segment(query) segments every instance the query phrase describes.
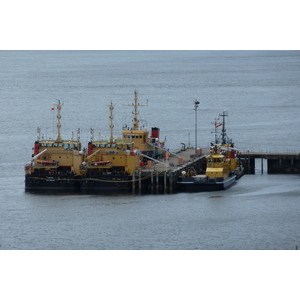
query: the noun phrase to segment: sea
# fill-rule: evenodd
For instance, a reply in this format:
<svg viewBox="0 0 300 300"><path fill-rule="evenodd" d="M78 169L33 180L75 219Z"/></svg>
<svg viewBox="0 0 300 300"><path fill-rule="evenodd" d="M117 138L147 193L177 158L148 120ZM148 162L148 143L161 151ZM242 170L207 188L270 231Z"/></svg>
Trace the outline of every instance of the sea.
<svg viewBox="0 0 300 300"><path fill-rule="evenodd" d="M114 136L121 136L122 127L132 123L132 107L125 105L133 103L134 91L138 90L140 124L148 128L160 127L160 139L166 141L166 147L172 151L180 150L183 142L186 146L194 147L197 133L197 147L207 148L214 139L214 123L224 111L229 113L226 122L227 134L241 151L261 151L299 153L300 149L300 51L130 51L0 51L1 154L0 159L0 250L294 250L300 247L300 175L269 175L265 166L262 173L258 160L255 175L245 175L229 190L213 192L165 194L128 194L91 195L68 193L57 194L24 192L24 165L30 160L38 126L44 138L57 137L56 112L51 109L59 99L63 105L61 112L62 138L78 137L86 148L94 129L95 139L110 137L108 104L114 104ZM193 105L197 99L200 103L196 113Z"/></svg>

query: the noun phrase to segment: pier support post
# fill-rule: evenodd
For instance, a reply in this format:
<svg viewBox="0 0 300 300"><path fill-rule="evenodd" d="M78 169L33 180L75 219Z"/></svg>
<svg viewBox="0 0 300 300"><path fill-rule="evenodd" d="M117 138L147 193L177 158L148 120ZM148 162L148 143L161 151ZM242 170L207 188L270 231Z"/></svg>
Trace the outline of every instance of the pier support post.
<svg viewBox="0 0 300 300"><path fill-rule="evenodd" d="M169 189L170 193L173 193L173 174L170 170L169 172Z"/></svg>
<svg viewBox="0 0 300 300"><path fill-rule="evenodd" d="M151 193L153 193L154 177L154 174L152 170L151 172Z"/></svg>
<svg viewBox="0 0 300 300"><path fill-rule="evenodd" d="M135 191L135 172L133 172L132 181L132 189L134 193Z"/></svg>
<svg viewBox="0 0 300 300"><path fill-rule="evenodd" d="M282 166L282 158L279 158L279 167L281 170Z"/></svg>
<svg viewBox="0 0 300 300"><path fill-rule="evenodd" d="M139 171L139 193L141 193L142 186L141 177L141 171Z"/></svg>
<svg viewBox="0 0 300 300"><path fill-rule="evenodd" d="M250 157L249 155L247 160L248 164L248 170L249 174L251 174L250 171L251 170L250 165Z"/></svg>
<svg viewBox="0 0 300 300"><path fill-rule="evenodd" d="M167 178L166 173L168 172L164 172L164 193L168 192L167 191Z"/></svg>
<svg viewBox="0 0 300 300"><path fill-rule="evenodd" d="M259 159L261 159L261 174L265 173L268 174L300 174L300 153L291 153L293 154L287 153L262 153L244 153L242 156L242 162L245 169L245 174L255 174L255 162L259 164Z"/></svg>

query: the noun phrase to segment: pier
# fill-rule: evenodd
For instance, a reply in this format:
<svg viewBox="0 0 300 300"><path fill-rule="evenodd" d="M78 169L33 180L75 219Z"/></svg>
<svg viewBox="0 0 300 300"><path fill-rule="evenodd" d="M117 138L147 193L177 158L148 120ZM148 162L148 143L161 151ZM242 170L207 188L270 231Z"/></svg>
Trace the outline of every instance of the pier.
<svg viewBox="0 0 300 300"><path fill-rule="evenodd" d="M244 152L241 152L239 156L243 162L244 170L244 174L255 174L255 169L261 169L261 174L265 173L270 174L300 174L300 153L296 153L280 152L276 153L268 152L253 152L248 151ZM256 164L258 161L259 165L257 167ZM264 162L266 159L266 165Z"/></svg>
<svg viewBox="0 0 300 300"><path fill-rule="evenodd" d="M172 193L177 191L177 186L176 182L183 171L196 174L202 171L204 174L206 166L206 161L205 156L209 153L209 149L197 149L197 156L194 148L189 148L170 154L159 160L154 159L143 166L134 174L133 186L133 190L141 192L162 193Z"/></svg>
<svg viewBox="0 0 300 300"><path fill-rule="evenodd" d="M140 167L140 170L136 171L134 175L133 186L133 190L137 192L154 193L175 193L177 190L177 182L183 171L192 174L205 173L206 165L206 156L209 152L209 148L198 149L196 156L194 148L188 148L171 154L167 158L155 159ZM254 152L246 151L239 154L241 160L244 167L244 174L255 174L255 170L258 170L260 174L300 174L300 153L290 153Z"/></svg>

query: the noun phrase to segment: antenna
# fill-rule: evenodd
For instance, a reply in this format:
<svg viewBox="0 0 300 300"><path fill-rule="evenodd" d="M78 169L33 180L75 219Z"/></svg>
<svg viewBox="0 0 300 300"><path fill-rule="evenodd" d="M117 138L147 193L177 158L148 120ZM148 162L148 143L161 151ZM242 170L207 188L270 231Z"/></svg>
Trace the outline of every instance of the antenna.
<svg viewBox="0 0 300 300"><path fill-rule="evenodd" d="M227 138L226 134L225 123L225 117L228 117L228 112L229 111L225 110L224 109L223 114L219 114L219 116L223 117L222 128L222 134L221 132L222 140L222 144L226 144L227 143L226 138Z"/></svg>
<svg viewBox="0 0 300 300"><path fill-rule="evenodd" d="M219 127L223 124L219 122L216 122L220 119L218 118L216 118L214 122L210 123L213 124L214 124L214 131L210 132L215 134L215 144L219 144L218 131L218 127Z"/></svg>
<svg viewBox="0 0 300 300"><path fill-rule="evenodd" d="M37 127L37 131L38 135L37 140L40 141L41 131L40 127Z"/></svg>
<svg viewBox="0 0 300 300"><path fill-rule="evenodd" d="M133 128L134 130L138 130L139 129L139 125L138 114L139 114L138 110L138 106L148 106L148 99L146 105L141 105L143 104L138 103L138 95L136 89L134 92L134 103L125 105L122 106L132 106L134 107L134 111L132 112L133 116Z"/></svg>
<svg viewBox="0 0 300 300"><path fill-rule="evenodd" d="M78 128L77 131L77 141L80 141L80 128Z"/></svg>
<svg viewBox="0 0 300 300"><path fill-rule="evenodd" d="M200 103L197 99L194 102L195 118L195 156L197 156L197 109Z"/></svg>
<svg viewBox="0 0 300 300"><path fill-rule="evenodd" d="M94 140L94 129L92 128L90 128L91 138L92 143Z"/></svg>
<svg viewBox="0 0 300 300"><path fill-rule="evenodd" d="M57 125L58 135L56 141L57 142L62 142L61 133L61 126L60 122L61 116L60 111L63 105L63 104L60 103L60 100L58 100L58 104L53 103L57 108Z"/></svg>
<svg viewBox="0 0 300 300"><path fill-rule="evenodd" d="M112 145L113 141L113 127L114 129L113 120L113 110L115 105L112 104L112 101L110 105L107 106L109 106L110 114L109 119L110 117L110 142Z"/></svg>

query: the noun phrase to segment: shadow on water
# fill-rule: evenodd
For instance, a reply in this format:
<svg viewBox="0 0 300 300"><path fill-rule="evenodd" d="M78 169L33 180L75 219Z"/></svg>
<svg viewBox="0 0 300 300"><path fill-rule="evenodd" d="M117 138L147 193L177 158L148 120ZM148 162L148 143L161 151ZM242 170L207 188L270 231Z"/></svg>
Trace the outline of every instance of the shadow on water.
<svg viewBox="0 0 300 300"><path fill-rule="evenodd" d="M211 199L220 198L221 198L225 197L221 195L213 195L208 197Z"/></svg>
<svg viewBox="0 0 300 300"><path fill-rule="evenodd" d="M78 198L78 197L83 198L85 197L90 198L98 198L96 197L102 198L100 197L107 198L130 198L134 196L138 196L138 194L135 194L131 192L111 191L94 191L84 192L76 191L56 190L25 190L25 195L43 197L62 197L70 199L75 197Z"/></svg>

